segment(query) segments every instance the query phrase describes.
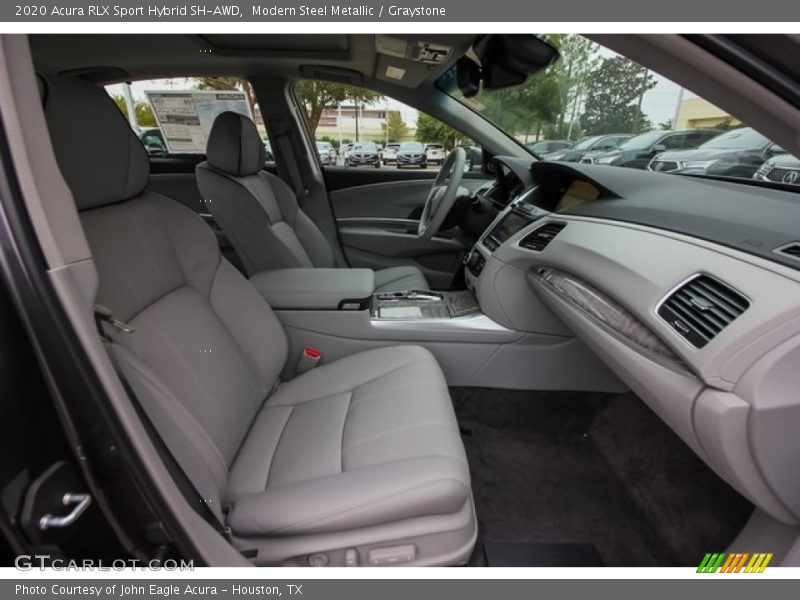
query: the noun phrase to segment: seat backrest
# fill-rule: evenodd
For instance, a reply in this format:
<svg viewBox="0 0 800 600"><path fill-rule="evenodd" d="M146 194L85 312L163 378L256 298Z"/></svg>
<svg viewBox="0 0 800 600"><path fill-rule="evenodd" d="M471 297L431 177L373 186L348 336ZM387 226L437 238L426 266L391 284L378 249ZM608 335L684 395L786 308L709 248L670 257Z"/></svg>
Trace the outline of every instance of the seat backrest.
<svg viewBox="0 0 800 600"><path fill-rule="evenodd" d="M100 88L80 79L61 77L49 82L45 113L59 167L74 196L99 276L97 301L135 329L131 334L108 328L117 362L160 435L199 490L217 500L225 495L228 470L260 407L276 384L288 350L284 332L264 298L221 256L214 234L196 214L176 201L146 190L150 167L146 152L109 96Z"/></svg>
<svg viewBox="0 0 800 600"><path fill-rule="evenodd" d="M283 268L329 268L335 266L334 254L323 234L310 218L300 209L295 194L283 180L263 170L265 149L254 122L247 117L233 112L224 112L216 118L209 135L207 147L207 160L196 167L197 182L205 204L239 256L248 275L261 271Z"/></svg>

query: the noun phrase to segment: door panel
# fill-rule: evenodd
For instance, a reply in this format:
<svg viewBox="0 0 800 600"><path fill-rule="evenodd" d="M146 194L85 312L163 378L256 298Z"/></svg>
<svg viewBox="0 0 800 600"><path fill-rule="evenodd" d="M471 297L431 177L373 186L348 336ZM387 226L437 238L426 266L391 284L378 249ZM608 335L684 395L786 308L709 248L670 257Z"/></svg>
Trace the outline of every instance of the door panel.
<svg viewBox="0 0 800 600"><path fill-rule="evenodd" d="M357 218L397 218L401 219L410 218L419 213L431 188L434 179L411 179L407 181L391 181L348 187L334 191L329 194L337 219Z"/></svg>
<svg viewBox="0 0 800 600"><path fill-rule="evenodd" d="M446 233L429 240L420 240L416 234L418 221L401 219L370 219L346 218L337 221L342 245L351 266L378 269L407 265L414 265L421 269L433 289L445 290L453 287L455 277L464 255L466 244L457 234Z"/></svg>

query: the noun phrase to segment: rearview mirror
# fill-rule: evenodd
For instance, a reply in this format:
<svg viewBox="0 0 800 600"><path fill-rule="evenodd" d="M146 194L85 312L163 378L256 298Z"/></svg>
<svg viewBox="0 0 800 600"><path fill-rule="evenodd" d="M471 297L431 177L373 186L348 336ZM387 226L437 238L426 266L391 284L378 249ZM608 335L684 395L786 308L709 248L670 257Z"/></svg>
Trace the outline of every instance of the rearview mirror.
<svg viewBox="0 0 800 600"><path fill-rule="evenodd" d="M465 98L470 98L478 94L480 90L481 71L479 66L475 61L465 56L459 59L456 65L457 83L458 87Z"/></svg>
<svg viewBox="0 0 800 600"><path fill-rule="evenodd" d="M491 34L481 38L474 44L473 49L481 64L481 78L485 89L499 89L524 83L528 77L543 70L555 62L559 57L559 51L553 46L535 35L519 34Z"/></svg>

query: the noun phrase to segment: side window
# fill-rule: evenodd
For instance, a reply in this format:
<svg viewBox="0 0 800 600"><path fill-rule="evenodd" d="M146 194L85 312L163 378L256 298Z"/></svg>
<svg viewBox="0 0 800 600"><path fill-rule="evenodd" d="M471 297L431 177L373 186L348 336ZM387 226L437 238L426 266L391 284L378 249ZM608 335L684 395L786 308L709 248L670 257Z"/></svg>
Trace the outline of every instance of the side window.
<svg viewBox="0 0 800 600"><path fill-rule="evenodd" d="M151 157L202 157L206 152L207 138L214 120L219 113L227 111L237 112L253 119L267 147L267 158L271 158L264 121L248 80L231 77L180 78L135 81L131 84L117 84L106 86L106 90L114 100Z"/></svg>
<svg viewBox="0 0 800 600"><path fill-rule="evenodd" d="M685 148L694 148L698 146L711 137L709 134L701 132L693 132L686 135L686 139Z"/></svg>
<svg viewBox="0 0 800 600"><path fill-rule="evenodd" d="M614 138L613 139L613 147L616 148L623 144L625 142L629 139L630 139L629 136L619 136Z"/></svg>
<svg viewBox="0 0 800 600"><path fill-rule="evenodd" d="M321 166L330 168L421 169L438 170L451 150L457 145L468 147L468 161L478 153L472 141L456 130L429 116L392 98L370 90L354 86L304 79L295 85L295 94L304 112L310 135L315 140Z"/></svg>
<svg viewBox="0 0 800 600"><path fill-rule="evenodd" d="M613 138L605 138L598 141L592 148L592 150L610 150L615 149L616 145Z"/></svg>
<svg viewBox="0 0 800 600"><path fill-rule="evenodd" d="M685 135L681 134L671 135L664 138L659 144L662 145L668 150L682 149L686 147L687 139Z"/></svg>

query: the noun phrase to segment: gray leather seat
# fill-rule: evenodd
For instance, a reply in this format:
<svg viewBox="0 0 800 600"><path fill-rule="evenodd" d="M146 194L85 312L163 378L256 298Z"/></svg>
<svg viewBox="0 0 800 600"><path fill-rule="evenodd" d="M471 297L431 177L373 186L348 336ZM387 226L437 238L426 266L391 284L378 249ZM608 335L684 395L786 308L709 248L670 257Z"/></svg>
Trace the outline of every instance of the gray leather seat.
<svg viewBox="0 0 800 600"><path fill-rule="evenodd" d="M310 555L333 564L412 560L416 564L451 564L466 561L474 543L476 528L468 467L445 380L436 361L426 349L403 345L361 353L318 367L291 381L279 380L288 352L284 331L264 298L221 255L213 233L195 213L177 202L147 190L149 163L146 153L105 91L84 81L62 78L48 84L46 115L59 166L74 195L100 278L97 300L136 330L127 334L109 326L112 350L137 397L171 452L218 517L232 527L235 543L242 549L257 549L259 564L308 564Z"/></svg>
<svg viewBox="0 0 800 600"><path fill-rule="evenodd" d="M207 206L240 258L248 276L260 271L284 268L331 268L336 266L333 252L323 234L312 220L300 209L295 194L283 180L262 170L265 162L265 149L254 123L248 117L232 112L219 114L212 127L207 144L207 160L197 166L196 171L199 189ZM400 291L410 289L430 289L421 270L412 266L400 266L375 271L376 292Z"/></svg>

